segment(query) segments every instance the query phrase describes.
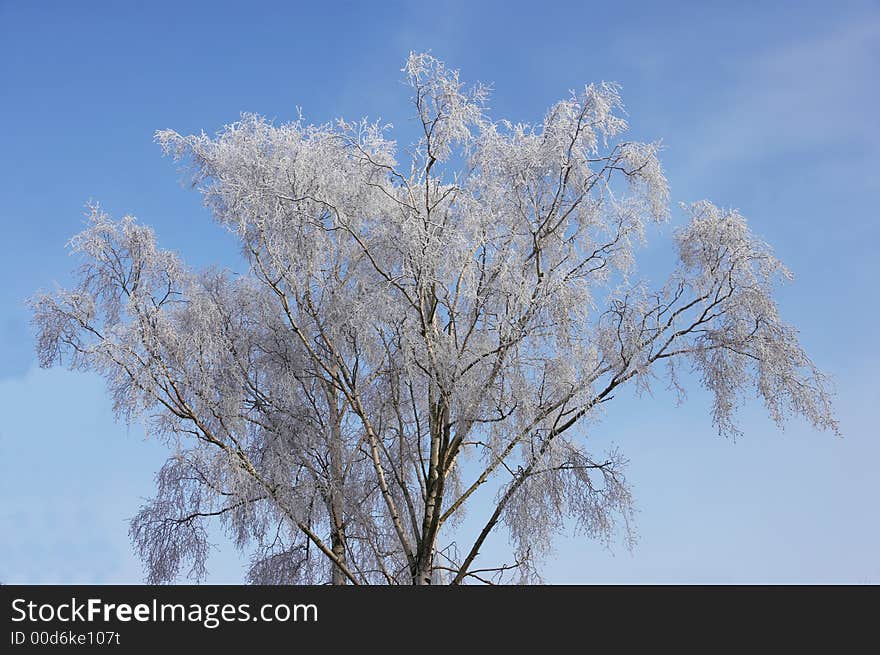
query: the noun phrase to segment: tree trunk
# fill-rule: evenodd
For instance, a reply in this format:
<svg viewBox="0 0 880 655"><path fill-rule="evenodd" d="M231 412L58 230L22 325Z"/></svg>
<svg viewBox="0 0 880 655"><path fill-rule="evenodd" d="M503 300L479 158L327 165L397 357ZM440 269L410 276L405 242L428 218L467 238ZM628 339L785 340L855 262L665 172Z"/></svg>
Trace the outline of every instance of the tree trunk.
<svg viewBox="0 0 880 655"><path fill-rule="evenodd" d="M413 581L413 584L419 586L432 584L433 570L433 564L434 550L433 547L422 556L417 564L417 566Z"/></svg>
<svg viewBox="0 0 880 655"><path fill-rule="evenodd" d="M331 550L341 564L346 565L346 550L344 516L344 496L342 432L341 427L342 415L337 404L337 390L330 384L326 384L325 391L329 412L330 425L329 446L330 471L329 490L329 504L331 528ZM334 563L332 567L331 581L333 585L347 585L347 579L341 568Z"/></svg>
<svg viewBox="0 0 880 655"><path fill-rule="evenodd" d="M346 564L345 542L343 529L333 529L331 536L331 540L332 552L342 564ZM332 568L331 583L334 585L347 585L347 579L341 568L333 563Z"/></svg>
<svg viewBox="0 0 880 655"><path fill-rule="evenodd" d="M425 493L425 508L422 524L422 532L413 573L413 583L417 585L428 585L432 583L436 540L438 536L445 484L445 475L442 464L449 442L449 406L446 398L441 397L435 402L432 394L429 389L429 402L431 409L429 416L431 443L428 474Z"/></svg>

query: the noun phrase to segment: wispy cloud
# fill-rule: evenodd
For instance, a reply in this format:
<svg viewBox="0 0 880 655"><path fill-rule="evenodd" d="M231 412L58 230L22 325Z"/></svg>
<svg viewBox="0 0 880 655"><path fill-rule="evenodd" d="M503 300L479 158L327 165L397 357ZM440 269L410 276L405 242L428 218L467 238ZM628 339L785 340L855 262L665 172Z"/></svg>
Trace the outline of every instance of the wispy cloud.
<svg viewBox="0 0 880 655"><path fill-rule="evenodd" d="M862 152L876 152L880 143L880 91L876 81L880 63L880 17L837 26L826 33L773 49L743 60L737 67L737 82L718 99L719 112L705 123L694 136L701 146L695 152L694 167L704 169L722 160L737 160L750 157L757 153L764 155L804 149L826 149L844 146Z"/></svg>

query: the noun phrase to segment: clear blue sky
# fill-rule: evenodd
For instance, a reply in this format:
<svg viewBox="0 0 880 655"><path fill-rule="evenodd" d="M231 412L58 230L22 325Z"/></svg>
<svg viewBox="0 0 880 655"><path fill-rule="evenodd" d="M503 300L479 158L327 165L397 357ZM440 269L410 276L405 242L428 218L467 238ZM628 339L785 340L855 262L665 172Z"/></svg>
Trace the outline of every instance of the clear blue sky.
<svg viewBox="0 0 880 655"><path fill-rule="evenodd" d="M302 107L308 121L379 116L410 134L400 68L409 50L427 50L461 70L464 78L493 83L492 114L532 121L571 88L602 79L620 82L635 137L666 142L663 158L675 201L710 200L740 209L797 275L779 294L783 315L801 329L802 340L818 364L836 377L843 439L816 433L798 421L780 433L755 404L742 413L744 436L734 443L714 434L706 394L694 391L680 408L660 389L653 397L616 399L598 433L627 452L638 508L639 544L632 553L573 538L561 540L545 570L550 582L880 582L880 442L878 438L878 222L880 134L880 4L864 3L661 3L347 3L33 2L0 0L0 280L0 581L28 583L139 582L142 574L127 542L127 519L152 491L152 475L164 459L162 447L137 428L115 423L100 380L90 375L36 368L24 299L38 289L66 282L73 263L63 245L82 225L84 204L94 198L113 214L132 213L155 228L163 246L177 250L193 265L239 265L233 243L211 222L196 193L181 187L174 167L151 141L155 128L211 132L248 110L286 121ZM212 582L240 582L243 568L220 536L218 552L209 562ZM672 260L669 238L679 216L652 237L648 273Z"/></svg>

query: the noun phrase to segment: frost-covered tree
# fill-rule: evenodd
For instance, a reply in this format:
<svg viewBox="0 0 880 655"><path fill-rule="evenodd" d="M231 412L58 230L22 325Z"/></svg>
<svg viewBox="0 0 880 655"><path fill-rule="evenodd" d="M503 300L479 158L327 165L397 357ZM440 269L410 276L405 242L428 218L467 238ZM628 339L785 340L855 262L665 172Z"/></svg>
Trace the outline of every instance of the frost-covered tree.
<svg viewBox="0 0 880 655"><path fill-rule="evenodd" d="M486 88L466 88L456 73L428 54L412 54L404 66L420 135L402 164L384 126L364 121L307 126L301 120L278 126L248 114L213 137L160 130L155 138L193 177L215 219L238 237L249 268L240 274L193 270L156 245L152 231L128 217L116 222L93 206L87 228L70 242L83 261L76 288L33 298L40 362L94 370L106 378L118 413L127 420L148 419L153 432L167 439L173 453L157 476L158 494L133 519L130 532L152 582L203 576L208 548L206 521L215 516L253 557L248 579L257 582L412 583L490 581L515 568L523 581L536 578L541 557L564 521L600 540L630 536L631 502L620 452L593 453L587 437L619 387L663 378L683 392L675 371L687 366L712 393L712 416L722 434L736 433L735 409L755 389L779 424L792 414L836 432L827 381L799 346L795 330L780 320L771 287L790 274L738 214L701 201L685 208L691 221L676 234L679 262L665 284L655 289L635 276L634 256L648 223L666 221L669 201L656 144L627 141L617 86L595 84L553 105L539 125L491 120L485 111ZM456 521L485 489L495 492L481 526L463 547ZM500 522L509 532L512 562L477 562L485 540Z"/></svg>

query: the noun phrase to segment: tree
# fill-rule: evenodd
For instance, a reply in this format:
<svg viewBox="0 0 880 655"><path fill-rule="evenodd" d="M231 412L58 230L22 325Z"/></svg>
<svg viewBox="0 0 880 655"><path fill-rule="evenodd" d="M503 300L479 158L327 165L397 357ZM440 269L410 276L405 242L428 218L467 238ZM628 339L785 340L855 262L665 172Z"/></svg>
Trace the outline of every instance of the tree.
<svg viewBox="0 0 880 655"><path fill-rule="evenodd" d="M630 537L631 501L621 452L593 453L586 438L618 388L663 378L683 392L675 372L689 366L713 396L712 416L721 434L736 433L735 412L748 390L757 390L774 421L801 414L817 428L836 432L828 381L801 349L794 329L781 321L771 290L777 280L791 275L737 213L703 201L685 207L691 221L676 234L679 262L664 286L654 288L634 276L634 256L648 223L668 220L669 194L655 144L626 141L619 89L610 84L591 85L552 106L540 125L490 120L485 109L486 88L465 88L457 73L427 54L411 54L404 67L421 136L402 166L384 125L363 121L308 126L301 120L277 126L256 115L245 115L213 137L158 131L163 151L185 166L216 219L239 238L249 270L242 274L188 269L174 254L158 249L152 231L128 216L117 222L92 206L87 228L70 242L83 261L74 290L37 295L32 301L40 362L94 370L106 378L118 414L127 420L148 416L153 433L166 437L174 452L157 476L158 494L133 519L130 532L152 582L203 576L208 548L206 521L217 516L241 548L254 548L249 580L256 582L411 583L495 581L514 568L523 580L535 579L542 554L566 518L591 538ZM461 551L450 546L458 519L484 489L497 491L479 534ZM500 522L509 530L513 562L477 564L483 543Z"/></svg>

